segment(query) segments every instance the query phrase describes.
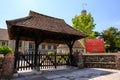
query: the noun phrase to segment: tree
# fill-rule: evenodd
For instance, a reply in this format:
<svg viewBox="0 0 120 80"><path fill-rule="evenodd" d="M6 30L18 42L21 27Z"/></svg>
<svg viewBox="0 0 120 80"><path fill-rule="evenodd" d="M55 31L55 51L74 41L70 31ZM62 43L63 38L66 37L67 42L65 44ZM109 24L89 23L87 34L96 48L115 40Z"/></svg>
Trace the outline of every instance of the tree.
<svg viewBox="0 0 120 80"><path fill-rule="evenodd" d="M120 31L118 31L118 33L116 37L116 44L117 50L119 50L120 52Z"/></svg>
<svg viewBox="0 0 120 80"><path fill-rule="evenodd" d="M77 14L73 19L72 17L73 26L74 28L82 32L87 34L88 36L88 38L95 38L96 36L94 35L96 35L94 31L93 30L95 27L94 20L90 13L86 14L86 10L82 10L81 14L77 16Z"/></svg>
<svg viewBox="0 0 120 80"><path fill-rule="evenodd" d="M94 31L95 35L95 37L100 37L100 33L96 31Z"/></svg>
<svg viewBox="0 0 120 80"><path fill-rule="evenodd" d="M106 51L109 52L115 52L119 51L120 47L120 31L118 31L118 29L114 27L112 27L108 28L107 30L105 30L101 33L101 37L104 38Z"/></svg>

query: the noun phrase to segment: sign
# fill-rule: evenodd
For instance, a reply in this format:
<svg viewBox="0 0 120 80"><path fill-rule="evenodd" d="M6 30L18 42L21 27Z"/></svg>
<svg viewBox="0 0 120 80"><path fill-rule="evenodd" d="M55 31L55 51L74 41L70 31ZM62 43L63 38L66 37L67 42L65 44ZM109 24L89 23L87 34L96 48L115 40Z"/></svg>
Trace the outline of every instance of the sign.
<svg viewBox="0 0 120 80"><path fill-rule="evenodd" d="M105 52L104 43L104 39L102 38L97 38L93 39L87 39L86 42L86 52Z"/></svg>

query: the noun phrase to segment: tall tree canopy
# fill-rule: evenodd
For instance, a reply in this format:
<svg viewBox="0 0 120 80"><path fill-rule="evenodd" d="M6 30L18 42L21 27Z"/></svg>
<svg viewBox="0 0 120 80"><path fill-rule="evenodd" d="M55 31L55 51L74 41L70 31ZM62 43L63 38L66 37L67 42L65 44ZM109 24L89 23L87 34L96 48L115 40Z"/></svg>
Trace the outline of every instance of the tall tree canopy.
<svg viewBox="0 0 120 80"><path fill-rule="evenodd" d="M88 13L87 15L86 10L82 10L81 14L80 15L76 15L73 19L72 17L73 27L78 30L87 34L88 36L88 38L95 38L96 37L96 33L92 30L95 28L94 20L90 13Z"/></svg>
<svg viewBox="0 0 120 80"><path fill-rule="evenodd" d="M120 32L117 28L113 27L108 28L107 30L105 30L101 33L101 37L104 38L106 51L109 52L116 52L120 50Z"/></svg>

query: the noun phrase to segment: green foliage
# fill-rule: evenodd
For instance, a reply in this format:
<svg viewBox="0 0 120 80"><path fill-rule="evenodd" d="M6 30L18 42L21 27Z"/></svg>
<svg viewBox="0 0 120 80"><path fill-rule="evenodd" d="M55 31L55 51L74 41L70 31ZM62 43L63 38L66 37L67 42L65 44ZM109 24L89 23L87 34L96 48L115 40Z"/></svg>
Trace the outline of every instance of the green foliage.
<svg viewBox="0 0 120 80"><path fill-rule="evenodd" d="M56 53L56 59L57 63L58 61L62 63L66 61L67 59L68 61L68 56L64 56L64 59L62 55L59 55L59 57ZM49 58L53 61L55 61L55 55L54 57L55 53L56 52L48 52Z"/></svg>
<svg viewBox="0 0 120 80"><path fill-rule="evenodd" d="M100 35L100 33L96 31L94 31L95 35L95 37L99 37Z"/></svg>
<svg viewBox="0 0 120 80"><path fill-rule="evenodd" d="M93 30L95 27L94 20L90 13L86 14L82 14L84 13L81 14L77 16L77 14L73 19L72 17L73 26L74 28L82 32L87 34L88 36L88 38L95 38L96 36L94 35L96 35L94 31Z"/></svg>
<svg viewBox="0 0 120 80"><path fill-rule="evenodd" d="M55 58L54 59L54 54L56 53L52 52L49 51L48 54L49 55L50 55L49 57L53 62Z"/></svg>
<svg viewBox="0 0 120 80"><path fill-rule="evenodd" d="M12 49L7 46L1 46L0 49L0 54L6 55L7 54L11 52L12 54Z"/></svg>
<svg viewBox="0 0 120 80"><path fill-rule="evenodd" d="M50 52L49 50L48 55L54 55L54 52Z"/></svg>
<svg viewBox="0 0 120 80"><path fill-rule="evenodd" d="M119 51L120 51L120 31L118 31L118 33L116 37L116 46Z"/></svg>
<svg viewBox="0 0 120 80"><path fill-rule="evenodd" d="M105 47L107 52L116 52L120 50L120 31L118 31L118 29L114 27L112 27L108 28L107 30L105 30L101 33L101 37L104 38L105 42Z"/></svg>

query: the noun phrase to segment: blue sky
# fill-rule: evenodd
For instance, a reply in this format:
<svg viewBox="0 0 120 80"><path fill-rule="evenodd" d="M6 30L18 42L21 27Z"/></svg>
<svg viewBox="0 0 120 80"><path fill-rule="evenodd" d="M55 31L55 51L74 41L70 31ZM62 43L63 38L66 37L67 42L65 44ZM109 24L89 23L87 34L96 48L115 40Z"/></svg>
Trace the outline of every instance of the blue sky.
<svg viewBox="0 0 120 80"><path fill-rule="evenodd" d="M14 19L24 17L28 15L30 10L36 11L36 12L44 14L55 17L62 18L66 21L66 23L72 26L72 24L71 20L75 15L79 15L80 14L82 9L83 9L82 4L84 3L88 3L86 4L88 5L83 8L87 10L87 12L90 12L94 18L94 23L96 23L95 30L96 31L100 32L106 29L111 26L113 26L119 29L120 31L120 0L0 0L0 28L7 28L5 21Z"/></svg>

